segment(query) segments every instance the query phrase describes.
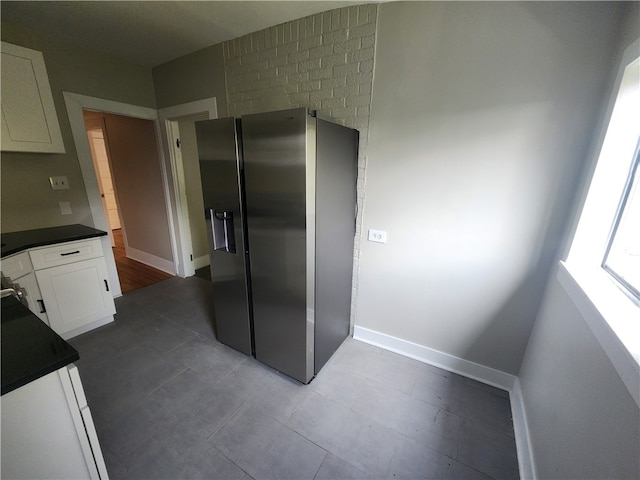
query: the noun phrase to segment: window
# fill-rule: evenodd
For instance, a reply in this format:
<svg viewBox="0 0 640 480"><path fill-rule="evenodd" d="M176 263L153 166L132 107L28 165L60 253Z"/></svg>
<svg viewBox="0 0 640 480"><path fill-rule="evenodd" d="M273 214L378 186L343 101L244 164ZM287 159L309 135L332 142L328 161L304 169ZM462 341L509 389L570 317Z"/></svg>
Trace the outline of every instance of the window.
<svg viewBox="0 0 640 480"><path fill-rule="evenodd" d="M621 70L618 90L612 100L611 114L604 128L601 147L597 153L597 161L566 263L589 275L604 275L608 279L612 274L619 280L624 279L638 289L638 270L628 260L632 258L637 262L640 245L637 241L639 224L638 217L640 193L634 195L638 181L638 140L640 136L640 58L636 57Z"/></svg>
<svg viewBox="0 0 640 480"><path fill-rule="evenodd" d="M578 221L571 245L566 258L558 272L558 280L596 337L632 395L640 406L640 394L637 387L637 380L640 369L640 299L638 295L640 288L640 139L640 38L624 52L616 82L617 86L611 97L606 118L594 143L595 166Z"/></svg>
<svg viewBox="0 0 640 480"><path fill-rule="evenodd" d="M640 300L640 194L639 190L640 176L638 169L640 154L640 144L636 148L635 159L625 186L613 226L602 266L609 274L634 296L636 300Z"/></svg>

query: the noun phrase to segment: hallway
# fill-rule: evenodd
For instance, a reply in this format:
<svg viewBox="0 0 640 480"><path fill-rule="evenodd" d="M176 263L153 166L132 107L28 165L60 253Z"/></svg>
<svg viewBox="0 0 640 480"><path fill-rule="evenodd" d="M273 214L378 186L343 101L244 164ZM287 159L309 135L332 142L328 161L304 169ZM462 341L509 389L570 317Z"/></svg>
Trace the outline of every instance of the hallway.
<svg viewBox="0 0 640 480"><path fill-rule="evenodd" d="M139 262L131 259L126 256L124 244L123 234L121 229L113 229L113 233L115 245L113 249L116 265L122 291L125 294L170 278L172 275Z"/></svg>

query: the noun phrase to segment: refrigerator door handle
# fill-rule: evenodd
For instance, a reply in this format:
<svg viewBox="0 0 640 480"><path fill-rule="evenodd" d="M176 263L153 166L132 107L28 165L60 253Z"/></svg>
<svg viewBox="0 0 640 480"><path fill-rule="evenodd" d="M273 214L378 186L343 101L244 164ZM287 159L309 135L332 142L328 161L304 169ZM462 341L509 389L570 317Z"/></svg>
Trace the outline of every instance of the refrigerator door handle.
<svg viewBox="0 0 640 480"><path fill-rule="evenodd" d="M233 212L229 211L224 212L217 212L221 215L223 224L225 240L225 250L229 253L236 254L235 233L233 217Z"/></svg>
<svg viewBox="0 0 640 480"><path fill-rule="evenodd" d="M234 254L236 253L235 236L235 232L232 211L219 211L209 208L207 212L211 222L211 229L214 251L222 251Z"/></svg>

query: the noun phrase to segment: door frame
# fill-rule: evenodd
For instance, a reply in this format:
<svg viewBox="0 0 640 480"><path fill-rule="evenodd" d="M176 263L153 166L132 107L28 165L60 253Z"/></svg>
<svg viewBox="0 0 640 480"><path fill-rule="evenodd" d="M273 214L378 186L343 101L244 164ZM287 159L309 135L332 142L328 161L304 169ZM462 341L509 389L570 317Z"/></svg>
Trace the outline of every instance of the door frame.
<svg viewBox="0 0 640 480"><path fill-rule="evenodd" d="M172 268L174 273L184 277L193 275L195 271L191 255L191 239L181 155L175 155L174 140L177 130L177 121L184 118L206 115L212 119L217 118L217 102L215 97L159 109L160 110L69 92L63 92L64 99L86 191L94 228L107 231L109 227L102 205L97 178L84 123L83 110L86 109L150 120L155 122L163 185L164 195L167 212L172 250ZM102 241L110 283L114 286L113 290L114 298L122 295L119 279L108 235Z"/></svg>
<svg viewBox="0 0 640 480"><path fill-rule="evenodd" d="M159 122L165 127L161 129L163 148L170 180L168 187L168 193L173 212L177 257L181 260L177 267L177 275L184 277L193 276L195 272L190 225L186 192L186 186L181 151L176 143L179 138L179 132L178 121L192 117L198 117L206 115L210 119L217 119L217 102L215 97L214 97L158 109Z"/></svg>
<svg viewBox="0 0 640 480"><path fill-rule="evenodd" d="M170 240L172 247L172 260L167 262L169 269L176 273L176 265L179 260L177 255L173 215L173 210L170 205L170 198L167 194L169 181L165 165L164 154L165 150L161 142L160 128L157 109L133 105L115 101L68 92L62 92L65 103L87 196L94 228L107 231L109 227L102 205L98 183L85 126L82 110L86 109L154 121L162 177L165 202L169 225ZM109 277L114 297L120 297L122 293L113 253L108 235L101 238Z"/></svg>

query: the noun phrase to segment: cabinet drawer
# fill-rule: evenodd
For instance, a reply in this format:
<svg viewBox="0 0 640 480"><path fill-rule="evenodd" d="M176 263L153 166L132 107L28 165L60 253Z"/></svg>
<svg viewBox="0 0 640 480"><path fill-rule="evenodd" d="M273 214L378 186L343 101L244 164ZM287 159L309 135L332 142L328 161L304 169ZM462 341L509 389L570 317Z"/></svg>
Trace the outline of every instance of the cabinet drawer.
<svg viewBox="0 0 640 480"><path fill-rule="evenodd" d="M32 266L28 252L24 252L2 259L0 266L3 275L8 278L10 282L13 282L32 271Z"/></svg>
<svg viewBox="0 0 640 480"><path fill-rule="evenodd" d="M90 240L64 243L38 249L33 249L29 251L31 261L35 270L40 270L46 268L63 265L89 259L103 256L103 252L100 239L92 239Z"/></svg>

